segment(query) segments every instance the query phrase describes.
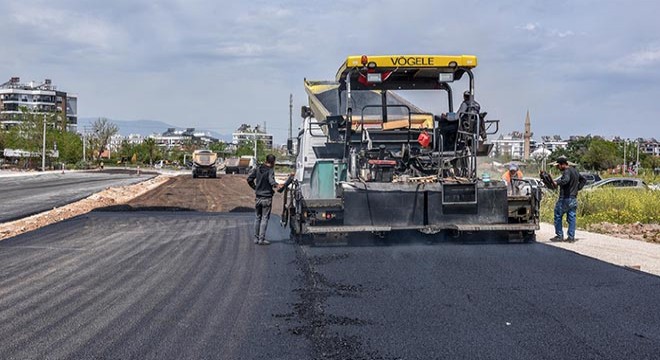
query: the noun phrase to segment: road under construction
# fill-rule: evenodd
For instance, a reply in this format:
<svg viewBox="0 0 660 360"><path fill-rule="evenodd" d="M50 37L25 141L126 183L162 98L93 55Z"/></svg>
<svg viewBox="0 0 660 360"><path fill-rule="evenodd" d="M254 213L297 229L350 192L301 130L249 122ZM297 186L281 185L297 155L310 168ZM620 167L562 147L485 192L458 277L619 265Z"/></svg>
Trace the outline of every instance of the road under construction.
<svg viewBox="0 0 660 360"><path fill-rule="evenodd" d="M423 233L402 233L386 242L366 237L338 246L310 246L293 242L277 215L272 216L268 236L273 245L263 248L252 244L253 228L252 195L243 175L220 175L220 179L193 179L190 175L175 177L157 189L124 205L101 209L0 242L0 318L0 354L0 358L142 358L357 359L551 358L654 359L659 351L660 277L609 264L542 243L504 244L478 240L429 242Z"/></svg>

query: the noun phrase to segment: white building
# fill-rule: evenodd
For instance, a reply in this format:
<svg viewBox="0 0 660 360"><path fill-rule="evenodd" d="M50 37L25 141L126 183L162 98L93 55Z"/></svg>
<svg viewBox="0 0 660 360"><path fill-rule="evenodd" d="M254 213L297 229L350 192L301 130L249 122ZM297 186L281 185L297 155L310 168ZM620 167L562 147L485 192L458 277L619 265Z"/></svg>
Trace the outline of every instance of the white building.
<svg viewBox="0 0 660 360"><path fill-rule="evenodd" d="M128 136L124 136L120 134L114 134L110 139L108 144L108 148L111 152L115 152L120 150L122 145L125 141L133 145L138 145L142 143L145 139L143 135L139 134L129 134Z"/></svg>
<svg viewBox="0 0 660 360"><path fill-rule="evenodd" d="M37 114L44 114L53 113L57 114L57 127L73 132L77 131L77 96L62 91L58 91L49 78L40 84L33 82L26 84L22 84L19 77L12 77L10 80L0 85L0 127L7 129L21 123L23 115L21 108L27 108L28 110Z"/></svg>
<svg viewBox="0 0 660 360"><path fill-rule="evenodd" d="M497 139L492 141L493 145L494 145L490 156L503 156L507 155L511 157L511 159L522 160L525 154L525 140L523 134L517 131L506 135L500 135ZM530 151L533 151L536 147L536 142L532 139L530 139Z"/></svg>
<svg viewBox="0 0 660 360"><path fill-rule="evenodd" d="M562 140L560 136L555 135L553 136L542 136L541 143L537 143L537 147L542 147L552 152L553 152L559 149L566 149L569 141Z"/></svg>
<svg viewBox="0 0 660 360"><path fill-rule="evenodd" d="M644 153L650 155L656 156L660 156L660 142L658 141L654 138L649 138L651 139L638 139L640 146L640 153Z"/></svg>
<svg viewBox="0 0 660 360"><path fill-rule="evenodd" d="M189 142L195 143L204 147L208 147L212 143L218 142L219 140L211 136L210 133L205 132L195 131L195 128L188 128L184 130L178 130L175 128L169 128L163 134L153 134L148 137L153 138L158 146L166 150L169 150L175 148L181 148Z"/></svg>
<svg viewBox="0 0 660 360"><path fill-rule="evenodd" d="M253 141L255 137L260 141L262 141L267 149L272 149L273 143L273 135L269 134L262 130L260 128L258 125L253 128L249 125L243 123L232 135L232 143L237 146L242 143L249 141Z"/></svg>

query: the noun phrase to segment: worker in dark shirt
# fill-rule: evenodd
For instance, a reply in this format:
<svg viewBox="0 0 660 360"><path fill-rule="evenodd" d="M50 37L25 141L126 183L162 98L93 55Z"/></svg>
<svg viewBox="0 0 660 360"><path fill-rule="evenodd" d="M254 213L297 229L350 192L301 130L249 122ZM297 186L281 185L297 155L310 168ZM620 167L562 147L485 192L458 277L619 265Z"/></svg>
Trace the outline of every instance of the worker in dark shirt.
<svg viewBox="0 0 660 360"><path fill-rule="evenodd" d="M269 153L266 158L266 162L252 170L247 179L249 186L255 190L256 199L255 204L256 219L255 224L255 244L264 245L268 245L271 243L265 237L267 227L271 212L272 204L272 199L274 192L274 188L279 188L278 184L275 180L274 174L275 156Z"/></svg>
<svg viewBox="0 0 660 360"><path fill-rule="evenodd" d="M554 212L555 237L550 241L564 241L562 223L564 214L567 214L568 230L566 242L575 242L576 214L578 204L577 199L578 191L583 187L586 180L578 172L574 167L569 166L567 159L562 156L557 159L557 167L562 173L562 177L553 182L560 190L559 197L556 204Z"/></svg>
<svg viewBox="0 0 660 360"><path fill-rule="evenodd" d="M469 90L468 90L463 93L463 101L458 109L457 114L460 118L465 114L471 113L477 115L479 114L480 110L480 104L474 100L473 96Z"/></svg>

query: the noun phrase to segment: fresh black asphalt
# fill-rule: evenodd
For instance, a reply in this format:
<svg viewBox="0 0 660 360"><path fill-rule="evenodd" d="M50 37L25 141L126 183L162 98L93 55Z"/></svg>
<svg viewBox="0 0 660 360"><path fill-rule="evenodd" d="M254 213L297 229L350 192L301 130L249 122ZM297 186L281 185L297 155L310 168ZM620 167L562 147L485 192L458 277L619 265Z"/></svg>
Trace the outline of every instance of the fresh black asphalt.
<svg viewBox="0 0 660 360"><path fill-rule="evenodd" d="M365 242L339 246L301 246L289 241L273 216L269 230L270 246L255 246L252 242L252 215L248 213L138 212L94 212L0 242L0 359L474 359L657 359L660 351L660 278L615 266L543 244L498 244L479 242L447 242L431 244L409 239L379 243Z"/></svg>
<svg viewBox="0 0 660 360"><path fill-rule="evenodd" d="M134 171L129 173L99 172L68 172L64 174L56 173L48 173L36 175L5 177L0 177L0 222L5 222L15 220L71 203L89 196L110 186L122 186L140 182L153 177L153 175L144 175L136 176Z"/></svg>

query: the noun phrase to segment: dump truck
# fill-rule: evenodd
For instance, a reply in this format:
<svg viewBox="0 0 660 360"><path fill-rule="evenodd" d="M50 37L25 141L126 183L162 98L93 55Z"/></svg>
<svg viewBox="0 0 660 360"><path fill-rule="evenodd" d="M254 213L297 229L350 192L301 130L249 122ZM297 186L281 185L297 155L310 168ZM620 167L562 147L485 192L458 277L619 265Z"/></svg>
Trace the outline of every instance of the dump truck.
<svg viewBox="0 0 660 360"><path fill-rule="evenodd" d="M225 162L225 172L228 174L247 174L252 168L256 166L256 161L254 157L247 155L243 155L245 156L228 158Z"/></svg>
<svg viewBox="0 0 660 360"><path fill-rule="evenodd" d="M239 172L239 165L240 159L237 157L231 157L226 159L224 164L225 164L224 168L226 174L238 174Z"/></svg>
<svg viewBox="0 0 660 360"><path fill-rule="evenodd" d="M256 158L253 156L245 155L240 157L239 162L239 166L238 164L240 174L246 174L250 172L256 165Z"/></svg>
<svg viewBox="0 0 660 360"><path fill-rule="evenodd" d="M192 161L192 174L193 178L206 177L217 178L217 171L216 164L218 157L216 153L210 150L197 150L193 152Z"/></svg>
<svg viewBox="0 0 660 360"><path fill-rule="evenodd" d="M413 230L439 237L485 232L523 241L532 241L539 226L539 205L541 194L537 188L528 195L508 196L506 184L478 172L478 157L488 155L492 147L487 137L498 132L499 120L486 120L487 115L474 100L476 55L410 55L374 56L348 56L338 70L334 80L326 81L303 80L309 103L301 109L302 122L295 147L290 142L287 147L297 149L295 175L287 183L282 223L289 227L293 238L342 238L352 233L370 233L382 236L392 231ZM445 112L433 114L408 100L402 95L416 91L432 92L440 95ZM454 108L454 87L462 86L464 102L456 112Z"/></svg>

